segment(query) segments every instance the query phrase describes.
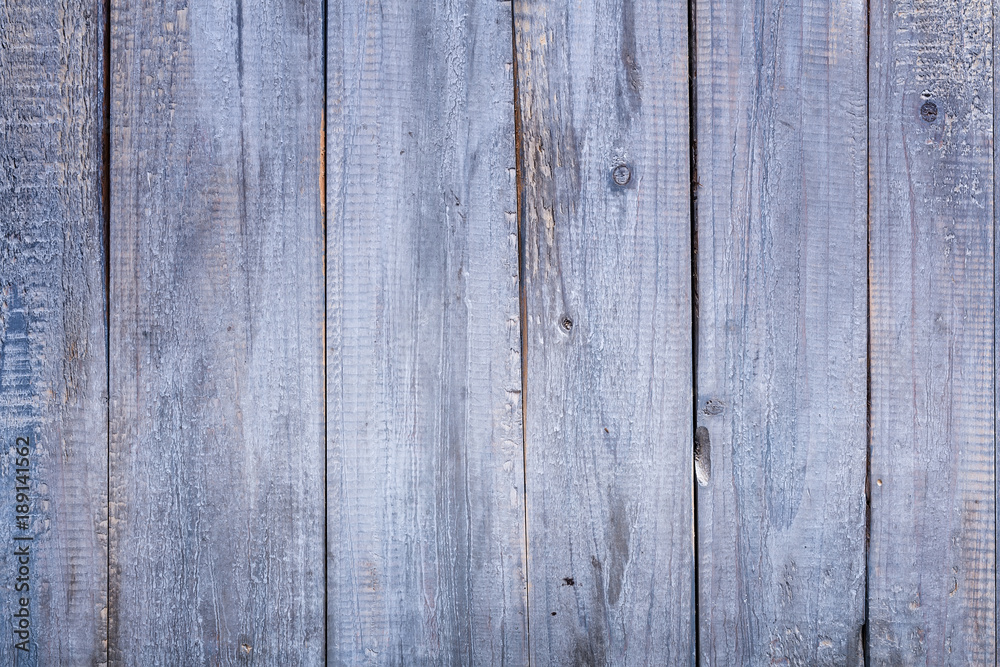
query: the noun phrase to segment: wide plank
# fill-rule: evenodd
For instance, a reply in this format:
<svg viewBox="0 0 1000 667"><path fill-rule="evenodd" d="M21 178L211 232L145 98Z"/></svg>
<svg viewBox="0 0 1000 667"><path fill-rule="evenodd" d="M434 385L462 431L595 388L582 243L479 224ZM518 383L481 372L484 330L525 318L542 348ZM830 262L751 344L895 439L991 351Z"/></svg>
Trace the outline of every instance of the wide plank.
<svg viewBox="0 0 1000 667"><path fill-rule="evenodd" d="M106 663L107 559L107 369L105 299L105 199L102 186L104 121L104 3L74 0L62 3L28 0L0 7L0 365L0 544L0 609L4 630L0 638L0 665L97 665Z"/></svg>
<svg viewBox="0 0 1000 667"><path fill-rule="evenodd" d="M701 0L697 1L697 248L698 252L697 423L701 439L697 501L700 665L772 665L862 665L865 591L867 263L866 4L856 0L834 3L812 0L799 3Z"/></svg>
<svg viewBox="0 0 1000 667"><path fill-rule="evenodd" d="M324 555L323 218L320 191L323 100L322 5L245 0L229 3L112 1L111 274L110 376L111 380L111 577L110 654L115 665L321 664L324 652Z"/></svg>
<svg viewBox="0 0 1000 667"><path fill-rule="evenodd" d="M693 539L691 277L687 3L678 1L514 0L517 51L526 372L525 438L531 662L538 665L688 664L693 653Z"/></svg>
<svg viewBox="0 0 1000 667"><path fill-rule="evenodd" d="M869 567L869 645L871 664L912 665L992 665L996 662L994 335L994 192L992 3L982 0L940 4L926 0L872 3L870 87L871 185L871 529Z"/></svg>
<svg viewBox="0 0 1000 667"><path fill-rule="evenodd" d="M511 10L509 2L388 0L380 3L336 2L329 2L328 35L327 197L328 527L328 665L524 665L527 659L520 334L514 154Z"/></svg>

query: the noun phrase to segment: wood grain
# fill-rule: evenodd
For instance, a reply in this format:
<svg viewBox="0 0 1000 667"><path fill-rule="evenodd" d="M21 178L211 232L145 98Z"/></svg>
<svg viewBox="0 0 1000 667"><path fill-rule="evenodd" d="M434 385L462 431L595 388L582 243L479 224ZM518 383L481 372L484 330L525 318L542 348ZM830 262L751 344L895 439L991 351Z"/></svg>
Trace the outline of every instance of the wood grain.
<svg viewBox="0 0 1000 667"><path fill-rule="evenodd" d="M0 644L0 665L94 665L106 663L107 509L107 387L104 250L104 199L101 182L104 94L104 14L101 2L74 0L59 4L37 1L5 3L0 8L0 355L0 579L3 592L0 602L4 630ZM28 526L17 526L17 459L16 438L27 438L29 455ZM28 602L30 637L18 637L12 630L22 597ZM28 566L27 581L16 581L20 565ZM28 557L15 556L15 548L27 546ZM27 652L15 647L26 640Z"/></svg>
<svg viewBox="0 0 1000 667"><path fill-rule="evenodd" d="M329 665L393 664L481 665L526 664L527 645L521 402L521 369L513 121L511 16L508 2L389 2L377 3L330 2L328 26L328 341L328 527Z"/></svg>
<svg viewBox="0 0 1000 667"><path fill-rule="evenodd" d="M526 444L531 660L535 665L686 664L693 658L692 575L693 571L690 182L688 166L688 93L687 8L684 2L515 1L519 101L526 328Z"/></svg>
<svg viewBox="0 0 1000 667"><path fill-rule="evenodd" d="M862 2L737 2L701 0L697 3L698 283L697 424L708 434L711 475L698 489L700 665L861 665L863 660L865 539L867 242L866 131L866 5Z"/></svg>
<svg viewBox="0 0 1000 667"><path fill-rule="evenodd" d="M116 0L112 3L111 412L111 659L118 665L289 665L321 663L324 651L323 215L320 195L323 37L321 5L245 0L223 4Z"/></svg>
<svg viewBox="0 0 1000 667"><path fill-rule="evenodd" d="M871 179L871 531L869 566L870 656L873 664L943 665L996 663L994 340L993 54L989 2L973 0L944 5L924 0L872 4L870 89Z"/></svg>

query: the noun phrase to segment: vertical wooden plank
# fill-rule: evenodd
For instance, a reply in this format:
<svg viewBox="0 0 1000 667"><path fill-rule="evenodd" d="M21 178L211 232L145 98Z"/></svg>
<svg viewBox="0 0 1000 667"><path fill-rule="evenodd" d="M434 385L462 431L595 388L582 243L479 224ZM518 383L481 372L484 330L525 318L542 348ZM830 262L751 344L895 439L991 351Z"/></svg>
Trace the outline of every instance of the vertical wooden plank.
<svg viewBox="0 0 1000 667"><path fill-rule="evenodd" d="M801 3L700 0L697 4L698 282L697 424L707 443L699 457L698 519L700 648L702 665L772 664L857 665L863 662L865 540L867 279L866 86L866 4L858 0Z"/></svg>
<svg viewBox="0 0 1000 667"><path fill-rule="evenodd" d="M693 484L692 469L691 279L687 9L686 2L516 0L515 17L520 112L526 340L526 445L531 655L533 664L686 664L692 659Z"/></svg>
<svg viewBox="0 0 1000 667"><path fill-rule="evenodd" d="M59 4L40 1L5 3L0 8L0 486L0 615L4 631L0 637L0 665L93 665L106 663L107 545L107 377L102 166L104 118L104 10L101 2L73 0Z"/></svg>
<svg viewBox="0 0 1000 667"><path fill-rule="evenodd" d="M329 664L338 665L381 664L489 665L525 664L527 644L521 405L521 371L513 121L511 7L505 2L460 1L355 3L335 1L329 5L328 36L328 517Z"/></svg>
<svg viewBox="0 0 1000 667"><path fill-rule="evenodd" d="M111 408L111 658L117 664L318 664L324 653L323 442L323 225L320 193L323 41L321 5L243 0L228 4L115 0L112 4Z"/></svg>
<svg viewBox="0 0 1000 667"><path fill-rule="evenodd" d="M984 0L938 3L926 0L873 3L871 10L870 125L871 144L871 535L869 565L870 650L872 663L920 665L994 664L996 657L995 615L994 246L992 4Z"/></svg>

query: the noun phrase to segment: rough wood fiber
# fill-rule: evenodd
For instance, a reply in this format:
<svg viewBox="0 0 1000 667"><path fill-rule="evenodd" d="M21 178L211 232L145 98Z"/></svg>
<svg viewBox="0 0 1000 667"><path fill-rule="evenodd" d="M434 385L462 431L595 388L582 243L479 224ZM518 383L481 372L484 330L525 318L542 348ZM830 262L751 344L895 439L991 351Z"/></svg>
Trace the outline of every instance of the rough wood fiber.
<svg viewBox="0 0 1000 667"><path fill-rule="evenodd" d="M866 84L866 3L856 0L841 3L699 0L696 10L698 33L698 265L697 424L708 432L710 477L698 490L700 656L702 665L861 665L863 658L865 544L867 243Z"/></svg>
<svg viewBox="0 0 1000 667"><path fill-rule="evenodd" d="M994 245L992 8L985 0L939 3L927 0L872 3L870 91L871 183L871 531L869 565L870 663L912 665L993 665L996 661L994 427Z"/></svg>
<svg viewBox="0 0 1000 667"><path fill-rule="evenodd" d="M996 363L997 331L1000 326L1000 265L996 260L997 250L997 232L1000 227L996 209L996 178L998 163L1000 163L1000 148L995 139L1000 133L1000 119L997 115L996 110L1000 104L1000 86L995 85L1000 74L1000 63L994 58L992 63L993 67L993 105L992 109L993 129L993 146L994 150L992 166L994 182L993 239L993 298L993 370L994 458L994 538L993 547L996 555L997 520L1000 516L1000 508L997 503L1000 498L1000 491L997 487L997 476L1000 472L1000 459L996 456L997 430L1000 415L998 408L998 392L1000 392L1000 374ZM1000 584L1000 574L997 570L996 559L994 554L993 570L994 578L994 624L1000 616L1000 601L996 593ZM1000 31L1000 11L994 1L993 6L993 22L991 38L995 45L995 37ZM1000 628L996 628L994 640L994 654L998 654L996 647L1000 640ZM997 662L1000 662L1000 655L997 655Z"/></svg>
<svg viewBox="0 0 1000 667"><path fill-rule="evenodd" d="M690 212L688 156L687 6L683 1L515 1L520 127L526 330L526 445L531 655L534 665L685 664L692 659L692 571L693 563Z"/></svg>
<svg viewBox="0 0 1000 667"><path fill-rule="evenodd" d="M323 446L323 234L320 196L323 38L321 5L245 0L222 4L117 0L112 3L111 436L111 659L117 664L156 665L248 664L290 665L322 663L324 649Z"/></svg>
<svg viewBox="0 0 1000 667"><path fill-rule="evenodd" d="M4 3L0 9L0 453L0 583L3 593L0 602L0 665L93 665L106 663L107 461L106 343L102 174L104 12L101 2L74 0L61 4L39 1ZM29 438L29 525L26 531L16 525L17 458L14 444L19 437ZM12 620L22 597L29 600L30 624L29 652L17 650ZM19 560L14 549L28 545L29 590L15 591ZM34 539L14 542L14 536Z"/></svg>
<svg viewBox="0 0 1000 667"><path fill-rule="evenodd" d="M521 401L521 372L513 120L511 9L509 3L465 1L355 3L336 0L329 4L328 61L328 517L329 665L392 664L481 665L525 665L527 656Z"/></svg>

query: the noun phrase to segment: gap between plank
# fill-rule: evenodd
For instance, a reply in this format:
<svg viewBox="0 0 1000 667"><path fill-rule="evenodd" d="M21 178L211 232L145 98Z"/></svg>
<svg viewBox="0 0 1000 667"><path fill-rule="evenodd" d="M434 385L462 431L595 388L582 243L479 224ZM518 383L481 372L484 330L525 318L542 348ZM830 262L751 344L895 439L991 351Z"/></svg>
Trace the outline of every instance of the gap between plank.
<svg viewBox="0 0 1000 667"><path fill-rule="evenodd" d="M111 423L110 410L111 376L110 352L111 320L110 314L111 306L110 264L111 260L111 84L111 0L102 0L103 16L103 48L102 153L101 171L104 283L105 351L106 371L105 401L106 409L106 516L107 520L105 590L105 664L110 664L111 646L111 619L112 615L110 594L111 566L110 556L111 548L110 530L111 520Z"/></svg>
<svg viewBox="0 0 1000 667"><path fill-rule="evenodd" d="M690 207L691 332L692 426L690 445L693 453L696 443L696 432L698 425L698 376L697 372L699 303L698 262L698 229L697 202L699 185L697 164L697 0L688 0L688 53L689 175L691 180ZM700 618L698 507L698 485L695 461L692 455L691 485L692 491L693 560L692 565L692 667L696 667L700 662L701 651Z"/></svg>
<svg viewBox="0 0 1000 667"><path fill-rule="evenodd" d="M868 198L866 224L866 300L867 306L866 331L866 465L864 486L865 500L864 573L864 592L863 621L861 631L862 654L864 666L869 667L870 662L869 613L869 592L871 512L872 412L871 326L872 318L871 287L872 282L871 243L871 156L870 146L871 136L870 98L871 40L871 1L867 0L866 5L866 84L865 93L866 141L865 145L867 170L866 179Z"/></svg>
<svg viewBox="0 0 1000 667"><path fill-rule="evenodd" d="M516 0L511 0L511 32L515 158L515 178L518 280L521 350L521 400L522 422L522 500L524 511L523 536L523 561L525 588L525 636L527 651L527 663L530 667L531 657L530 630L530 581L529 572L527 478L527 356L528 334L526 293L524 276L523 199L522 130L518 80Z"/></svg>
<svg viewBox="0 0 1000 667"><path fill-rule="evenodd" d="M322 92L321 97L319 145L320 156L319 165L319 190L322 233L322 271L323 287L322 368L323 380L322 399L323 421L323 551L323 664L329 664L329 579L328 575L329 553L328 530L329 526L328 509L329 504L328 469L329 432L328 425L328 368L327 361L328 295L327 265L328 235L328 226L326 192L327 163L326 134L328 86L328 0L322 0L321 6L322 26L321 44L322 48L321 66L322 70Z"/></svg>

